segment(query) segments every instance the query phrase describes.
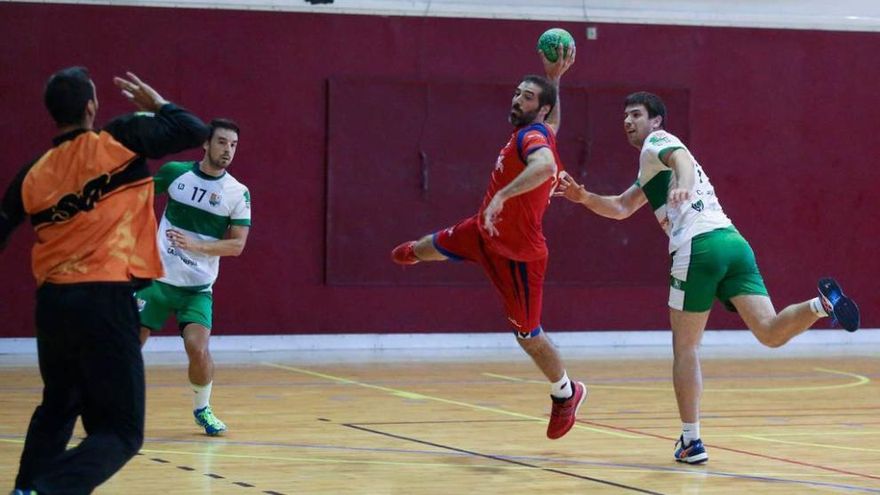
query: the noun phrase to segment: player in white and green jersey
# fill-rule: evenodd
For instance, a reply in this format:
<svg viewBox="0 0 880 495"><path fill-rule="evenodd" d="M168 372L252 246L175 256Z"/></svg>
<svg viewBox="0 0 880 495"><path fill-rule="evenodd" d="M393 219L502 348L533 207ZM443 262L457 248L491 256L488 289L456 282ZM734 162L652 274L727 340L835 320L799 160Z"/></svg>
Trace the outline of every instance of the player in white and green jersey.
<svg viewBox="0 0 880 495"><path fill-rule="evenodd" d="M601 196L590 192L567 175L561 177L556 194L583 205L599 215L620 220L627 218L644 205L649 203L659 223L669 237L669 251L672 257L669 302L674 352L673 380L682 424L682 434L675 446L675 460L692 464L706 462L708 455L700 439L699 424L699 408L702 386L698 349L714 299L718 299L729 309L738 313L760 342L770 347L780 346L807 329L821 317L832 316L848 331L855 331L859 325L859 313L856 304L843 294L838 284L831 278L819 279L819 297L787 307L777 314L767 292L751 248L723 211L708 177L691 153L679 139L664 129L666 109L661 99L652 93L640 92L628 96L625 103L624 129L630 144L640 150L638 178L632 186L618 196Z"/></svg>
<svg viewBox="0 0 880 495"><path fill-rule="evenodd" d="M239 256L246 243L251 222L250 195L248 189L227 172L237 149L239 129L236 123L226 119L216 119L211 122L208 140L204 145L205 155L199 162L168 162L160 168L154 178L157 194L168 193L168 201L159 225L158 243L165 275L150 286L138 292L142 346L151 332L159 331L172 313L175 317L189 358L189 379L194 392L194 415L196 422L210 435L218 435L226 430L226 425L215 416L209 402L213 383L214 367L208 344L212 321L212 286L218 275L220 256Z"/></svg>

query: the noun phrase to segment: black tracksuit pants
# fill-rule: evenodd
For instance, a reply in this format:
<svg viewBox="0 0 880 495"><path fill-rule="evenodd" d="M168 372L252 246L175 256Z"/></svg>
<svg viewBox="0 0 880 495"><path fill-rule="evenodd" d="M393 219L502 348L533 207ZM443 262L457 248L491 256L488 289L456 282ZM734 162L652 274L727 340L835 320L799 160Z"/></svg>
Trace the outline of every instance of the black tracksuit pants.
<svg viewBox="0 0 880 495"><path fill-rule="evenodd" d="M115 283L83 283L66 285L43 284L37 291L36 318L39 366L44 385L42 401L31 418L16 481L16 488L37 490L41 494L87 494L110 477L138 452L143 443L145 406L145 385L143 361L140 347L138 314L131 284ZM75 448L66 449L79 415L87 435Z"/></svg>

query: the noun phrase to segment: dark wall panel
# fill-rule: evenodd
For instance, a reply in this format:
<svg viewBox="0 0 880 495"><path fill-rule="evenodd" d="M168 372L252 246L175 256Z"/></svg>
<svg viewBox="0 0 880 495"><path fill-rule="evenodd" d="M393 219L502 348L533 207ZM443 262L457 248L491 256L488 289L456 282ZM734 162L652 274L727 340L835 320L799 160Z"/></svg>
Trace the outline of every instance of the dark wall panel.
<svg viewBox="0 0 880 495"><path fill-rule="evenodd" d="M327 256L327 285L392 286L396 285L485 286L485 277L470 264L429 264L405 271L387 261L389 248L401 241L436 232L474 214L482 202L495 159L510 137L510 126L499 125L511 98L509 85L350 79L334 79L329 83ZM552 241L554 262L566 269L549 272L547 286L563 284L571 287L641 286L664 285L665 265L643 255L644 245L663 245L652 216L648 222L621 223L572 235L570 225L585 215L583 209L556 198L543 224ZM565 122L558 141L564 167L582 181L594 178L587 170L602 170L593 187L615 193L631 185L637 175L632 167L614 166L630 162L634 150L622 141L619 126L594 125L609 115L619 116L621 101L636 88L565 88L562 97ZM682 139L688 139L688 95L687 91L656 89L667 101L670 113L683 116L677 123ZM601 259L584 259L583 252L602 252ZM597 269L597 265L614 266L616 270Z"/></svg>

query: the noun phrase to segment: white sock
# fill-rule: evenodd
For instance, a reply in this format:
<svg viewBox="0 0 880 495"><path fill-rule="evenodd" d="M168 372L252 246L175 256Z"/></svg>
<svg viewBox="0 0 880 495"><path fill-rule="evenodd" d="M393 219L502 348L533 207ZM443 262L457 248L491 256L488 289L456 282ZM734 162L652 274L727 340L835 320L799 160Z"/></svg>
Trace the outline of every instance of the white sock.
<svg viewBox="0 0 880 495"><path fill-rule="evenodd" d="M193 406L194 410L201 409L209 405L209 401L212 389L212 381L206 385L202 385L190 384L194 392L193 401Z"/></svg>
<svg viewBox="0 0 880 495"><path fill-rule="evenodd" d="M551 396L558 398L564 399L568 399L573 395L573 391L572 386L568 377L567 372L564 371L562 378L558 381L551 384Z"/></svg>
<svg viewBox="0 0 880 495"><path fill-rule="evenodd" d="M809 301L811 310L819 317L825 317L829 316L824 307L820 298L816 297Z"/></svg>
<svg viewBox="0 0 880 495"><path fill-rule="evenodd" d="M684 447L687 447L691 442L700 438L700 429L699 422L694 423L682 423L682 435L683 439Z"/></svg>

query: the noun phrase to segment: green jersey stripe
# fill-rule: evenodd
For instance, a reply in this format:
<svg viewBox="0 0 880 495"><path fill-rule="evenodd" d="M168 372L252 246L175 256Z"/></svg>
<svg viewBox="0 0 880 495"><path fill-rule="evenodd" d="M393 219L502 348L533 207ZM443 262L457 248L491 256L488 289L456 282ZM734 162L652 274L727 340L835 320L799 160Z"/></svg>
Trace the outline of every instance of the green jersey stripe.
<svg viewBox="0 0 880 495"><path fill-rule="evenodd" d="M680 149L685 149L681 146L674 146L661 149L658 154L658 158L664 165L668 165L667 162L667 157L674 151Z"/></svg>
<svg viewBox="0 0 880 495"><path fill-rule="evenodd" d="M659 172L641 187L653 211L656 210L666 204L667 197L672 174L672 170L664 170Z"/></svg>
<svg viewBox="0 0 880 495"><path fill-rule="evenodd" d="M225 216L216 215L211 213L179 202L170 197L165 212L165 216L172 225L189 231L219 239L223 238L230 224L230 219Z"/></svg>

